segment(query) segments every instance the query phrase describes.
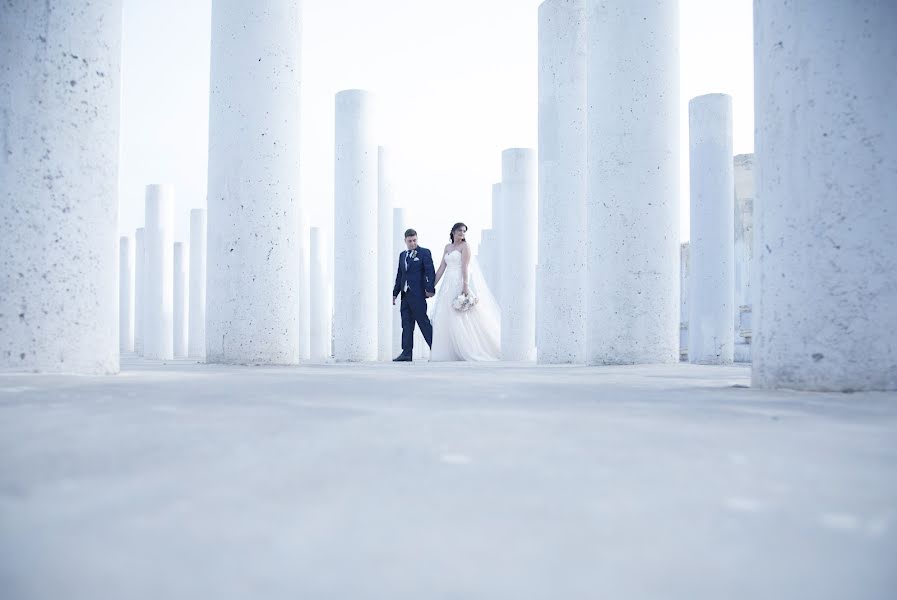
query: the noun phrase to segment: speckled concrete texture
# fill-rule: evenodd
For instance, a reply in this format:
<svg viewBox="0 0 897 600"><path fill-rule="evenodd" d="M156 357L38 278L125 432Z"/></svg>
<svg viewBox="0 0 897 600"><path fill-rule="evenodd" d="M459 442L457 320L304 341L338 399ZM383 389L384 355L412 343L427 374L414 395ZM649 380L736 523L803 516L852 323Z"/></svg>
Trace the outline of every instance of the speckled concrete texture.
<svg viewBox="0 0 897 600"><path fill-rule="evenodd" d="M734 217L735 287L735 320L734 324L735 346L734 358L736 362L751 362L751 353L752 279L752 267L754 248L753 217L755 190L754 165L754 154L741 154L734 157L734 184L735 194Z"/></svg>
<svg viewBox="0 0 897 600"><path fill-rule="evenodd" d="M753 361L753 384L760 387L818 390L856 390L897 389L897 132L894 110L897 93L897 9L891 0L855 3L821 0L809 4L772 0L755 1L755 90L757 178Z"/></svg>
<svg viewBox="0 0 897 600"><path fill-rule="evenodd" d="M273 0L262 4L240 0L216 0L212 5L208 197L206 351L208 362L229 363L292 364L300 359L301 262L302 248L299 169L300 147L300 9L298 0Z"/></svg>
<svg viewBox="0 0 897 600"><path fill-rule="evenodd" d="M690 306L688 356L690 362L702 364L728 364L734 361L734 295L735 277L734 254L734 199L732 98L725 94L707 94L692 99L689 103L690 198Z"/></svg>
<svg viewBox="0 0 897 600"><path fill-rule="evenodd" d="M102 374L117 373L119 366L118 297L117 232L121 2L117 0L36 2L29 0L6 0L0 4L0 208L0 370Z"/></svg>
<svg viewBox="0 0 897 600"><path fill-rule="evenodd" d="M662 363L678 361L679 284L679 110L679 8L677 0L588 0L589 54L588 98L589 156L587 207L589 234L584 246L588 260L587 325L587 361L594 364Z"/></svg>
<svg viewBox="0 0 897 600"><path fill-rule="evenodd" d="M582 250L587 233L585 200L586 196L587 138L586 59L587 45L586 0L550 0L539 6L539 198L538 269L537 358L540 363L553 364L585 361L585 322L586 253Z"/></svg>
<svg viewBox="0 0 897 600"><path fill-rule="evenodd" d="M502 181L501 185L502 225L501 279L503 287L501 309L501 343L502 361L524 361L535 360L536 267L538 247L538 179L535 150L527 148L511 148L502 151Z"/></svg>
<svg viewBox="0 0 897 600"><path fill-rule="evenodd" d="M378 356L378 265L377 261L378 211L378 147L374 130L375 108L373 94L364 90L345 90L338 93L335 100L335 182L333 271L334 287L333 351L335 359L341 361L374 361ZM379 292L390 295L391 288Z"/></svg>

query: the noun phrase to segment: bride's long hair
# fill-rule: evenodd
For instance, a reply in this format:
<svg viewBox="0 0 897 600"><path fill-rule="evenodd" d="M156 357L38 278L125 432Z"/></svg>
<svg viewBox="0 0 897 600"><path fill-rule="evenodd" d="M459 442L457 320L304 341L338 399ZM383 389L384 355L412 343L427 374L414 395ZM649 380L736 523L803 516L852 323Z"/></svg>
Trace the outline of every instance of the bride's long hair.
<svg viewBox="0 0 897 600"><path fill-rule="evenodd" d="M466 231L467 227L464 223L458 221L452 228L450 234L450 240L454 245L454 233L463 227ZM466 234L462 239L462 241L466 242Z"/></svg>

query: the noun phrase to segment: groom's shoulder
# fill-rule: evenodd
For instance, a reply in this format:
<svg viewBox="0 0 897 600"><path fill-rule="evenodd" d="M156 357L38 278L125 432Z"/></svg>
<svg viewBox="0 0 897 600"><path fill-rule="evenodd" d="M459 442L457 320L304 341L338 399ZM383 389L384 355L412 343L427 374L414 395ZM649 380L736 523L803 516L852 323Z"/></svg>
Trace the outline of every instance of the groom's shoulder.
<svg viewBox="0 0 897 600"><path fill-rule="evenodd" d="M418 247L419 252L427 254L431 254L430 250L426 248L422 247Z"/></svg>

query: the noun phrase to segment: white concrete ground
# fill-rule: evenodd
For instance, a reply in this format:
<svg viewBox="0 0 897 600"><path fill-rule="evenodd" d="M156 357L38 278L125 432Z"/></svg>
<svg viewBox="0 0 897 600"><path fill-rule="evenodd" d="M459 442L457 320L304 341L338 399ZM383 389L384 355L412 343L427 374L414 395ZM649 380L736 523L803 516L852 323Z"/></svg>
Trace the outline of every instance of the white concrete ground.
<svg viewBox="0 0 897 600"><path fill-rule="evenodd" d="M412 364L321 365L277 368L208 366L182 361L166 364L125 357L122 375L103 377L0 375L0 595L5 600L42 599L414 599L892 599L897 596L897 393L823 394L751 390L747 368L686 365L654 367L535 367L522 365Z"/></svg>

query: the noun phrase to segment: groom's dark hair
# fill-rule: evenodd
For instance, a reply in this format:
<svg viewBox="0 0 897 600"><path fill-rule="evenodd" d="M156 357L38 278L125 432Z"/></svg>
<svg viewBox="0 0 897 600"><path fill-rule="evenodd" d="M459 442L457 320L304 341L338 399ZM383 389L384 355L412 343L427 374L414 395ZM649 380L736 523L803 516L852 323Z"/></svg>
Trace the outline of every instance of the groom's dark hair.
<svg viewBox="0 0 897 600"><path fill-rule="evenodd" d="M404 236L405 238L417 236L417 232L413 229L408 228L405 232Z"/></svg>

